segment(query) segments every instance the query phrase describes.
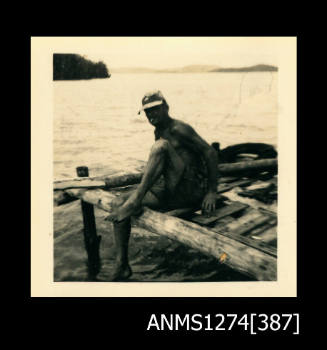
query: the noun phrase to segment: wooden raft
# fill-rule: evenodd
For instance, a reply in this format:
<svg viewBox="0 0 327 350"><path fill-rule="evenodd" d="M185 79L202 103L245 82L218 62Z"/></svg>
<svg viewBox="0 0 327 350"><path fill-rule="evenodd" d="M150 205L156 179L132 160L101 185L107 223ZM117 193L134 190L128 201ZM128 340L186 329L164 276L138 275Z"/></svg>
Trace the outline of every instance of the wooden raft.
<svg viewBox="0 0 327 350"><path fill-rule="evenodd" d="M200 251L206 255L215 257L220 262L257 280L264 281L272 281L277 280L277 217L275 213L266 210L253 208L247 204L229 199L221 194L235 188L241 191L263 181L253 178L227 177L220 179L217 191L217 209L209 218L201 214L198 208L183 208L165 212L160 212L145 208L140 216L133 218L133 224L151 232L168 237ZM111 182L108 178L95 185L101 186L94 189L96 180L84 179L81 188L71 188L72 184L67 187L57 183L57 189L70 198L78 198L87 203L92 204L107 212L111 212L111 200L120 194L119 188L114 190L103 189ZM120 183L115 176L112 181L116 185L125 186L126 182L125 176ZM139 178L138 174L132 174L132 183L136 183ZM87 181L91 181L90 187L84 187Z"/></svg>

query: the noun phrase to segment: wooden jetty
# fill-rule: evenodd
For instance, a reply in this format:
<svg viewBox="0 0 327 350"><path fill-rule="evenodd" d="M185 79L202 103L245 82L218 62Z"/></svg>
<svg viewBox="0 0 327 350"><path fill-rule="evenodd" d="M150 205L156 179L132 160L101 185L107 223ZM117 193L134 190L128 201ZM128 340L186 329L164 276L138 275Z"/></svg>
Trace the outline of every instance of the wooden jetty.
<svg viewBox="0 0 327 350"><path fill-rule="evenodd" d="M180 242L209 256L214 257L221 263L230 267L259 281L277 281L277 213L266 208L264 204L273 204L277 202L277 158L254 159L250 154L233 158L234 162L219 164L218 168L220 176L217 191L217 210L209 217L202 214L199 207L189 208L182 208L170 211L155 211L144 207L141 215L134 217L132 223L144 229ZM94 211L94 206L111 213L111 201L125 190L137 186L142 177L142 172L138 172L111 176L93 177L89 176L87 167L77 167L78 178L54 181L54 200L57 206L77 199L81 200L84 228L84 240L88 258L89 275L95 277L99 271L99 245L102 237L97 235ZM231 193L237 196L238 200L229 198ZM251 201L258 203L263 205L253 205Z"/></svg>

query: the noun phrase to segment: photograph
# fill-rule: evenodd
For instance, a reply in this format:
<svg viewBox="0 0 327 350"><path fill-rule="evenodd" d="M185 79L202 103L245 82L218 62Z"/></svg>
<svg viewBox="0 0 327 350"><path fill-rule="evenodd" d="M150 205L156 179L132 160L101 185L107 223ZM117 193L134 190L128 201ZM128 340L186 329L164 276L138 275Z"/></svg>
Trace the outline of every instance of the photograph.
<svg viewBox="0 0 327 350"><path fill-rule="evenodd" d="M47 199L48 216L50 225L47 245L52 252L47 258L35 257L38 261L44 260L44 269L52 285L82 287L77 282L85 282L89 286L124 286L133 296L133 288L171 286L170 296L179 285L206 288L236 284L250 289L266 281L280 286L286 276L282 275L285 264L295 267L296 240L291 229L288 244L283 226L287 224L284 213L287 206L280 201L290 199L290 219L295 206L292 192L280 195L280 186L287 187L282 181L292 179L295 154L289 163L290 177L283 170L287 141L296 147L291 135L280 122L281 114L285 117L285 86L281 87L284 61L279 49L290 39L295 56L295 38L256 37L62 37L55 38L32 38L32 120L34 101L45 103L50 114L47 119L46 133L38 136L38 150L46 153L46 160L39 168L46 167L50 176L44 188L50 189ZM42 79L47 82L46 98L37 99L36 91L42 92ZM44 63L44 75L36 71L42 64L33 66L34 56ZM292 252L285 263L284 251ZM293 268L291 280L296 282L296 272ZM289 124L294 123L294 116L290 115ZM39 144L46 138L47 147ZM285 266L285 275L289 277L289 272ZM294 293L294 282L289 292ZM43 49L46 57L40 58Z"/></svg>

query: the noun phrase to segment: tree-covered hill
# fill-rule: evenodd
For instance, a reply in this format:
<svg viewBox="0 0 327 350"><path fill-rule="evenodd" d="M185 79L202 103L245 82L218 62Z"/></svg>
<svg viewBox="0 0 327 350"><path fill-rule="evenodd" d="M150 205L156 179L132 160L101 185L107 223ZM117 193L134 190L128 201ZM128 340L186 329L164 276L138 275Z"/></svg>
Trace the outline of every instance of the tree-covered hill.
<svg viewBox="0 0 327 350"><path fill-rule="evenodd" d="M101 61L96 63L89 60L77 54L53 54L53 80L76 80L81 79L104 78L108 78L111 77L105 64Z"/></svg>

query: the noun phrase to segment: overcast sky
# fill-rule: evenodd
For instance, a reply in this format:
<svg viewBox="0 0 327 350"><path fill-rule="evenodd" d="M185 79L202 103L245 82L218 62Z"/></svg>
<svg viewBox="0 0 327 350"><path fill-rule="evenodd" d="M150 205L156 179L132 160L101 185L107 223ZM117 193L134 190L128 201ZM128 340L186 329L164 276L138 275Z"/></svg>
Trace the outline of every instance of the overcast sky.
<svg viewBox="0 0 327 350"><path fill-rule="evenodd" d="M278 59L277 54L282 38L270 37L256 37L252 38L248 37L101 37L67 38L56 38L58 45L55 45L57 51L76 53L83 55L92 60L97 61L101 60L107 64L108 68L129 67L167 68L178 67L195 64L200 64L217 65L225 67L247 66L262 63L267 64L278 65Z"/></svg>

